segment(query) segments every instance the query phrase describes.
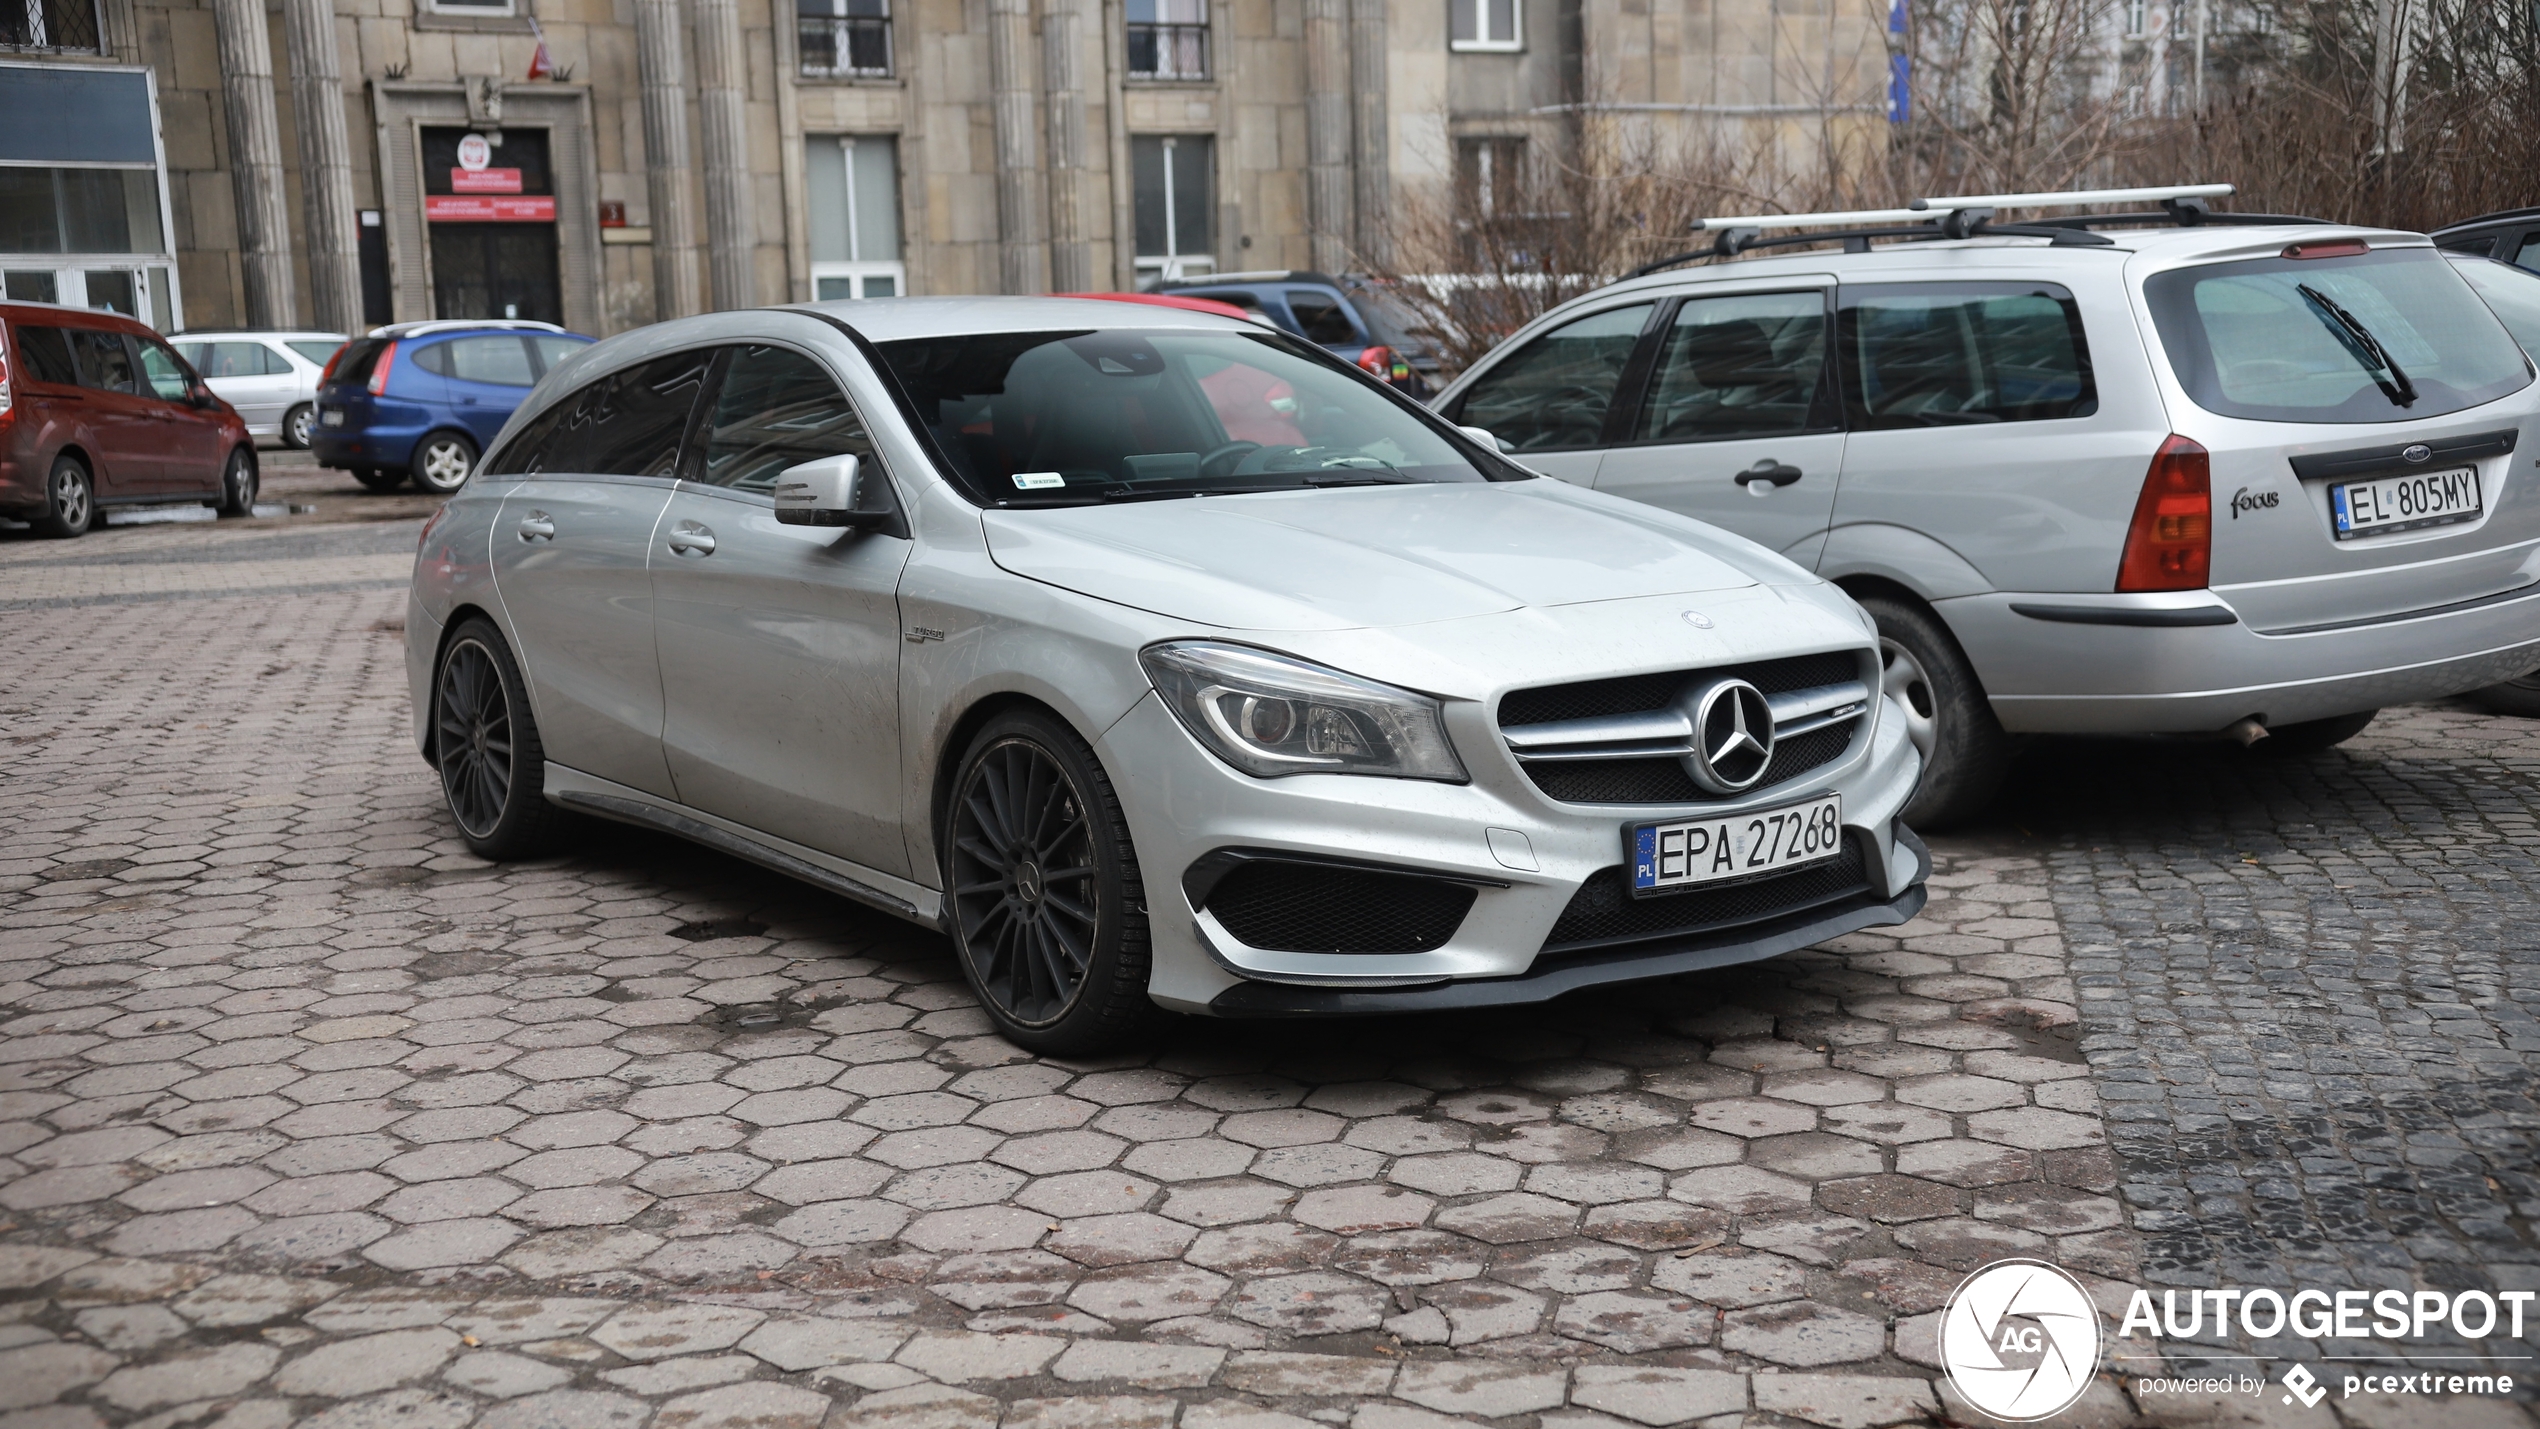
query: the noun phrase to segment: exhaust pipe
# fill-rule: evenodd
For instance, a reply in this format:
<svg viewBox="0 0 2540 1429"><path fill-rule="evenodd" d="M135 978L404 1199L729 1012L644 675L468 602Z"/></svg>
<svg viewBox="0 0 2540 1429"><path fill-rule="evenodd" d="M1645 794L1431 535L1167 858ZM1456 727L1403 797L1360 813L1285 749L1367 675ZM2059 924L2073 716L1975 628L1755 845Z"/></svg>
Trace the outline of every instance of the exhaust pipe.
<svg viewBox="0 0 2540 1429"><path fill-rule="evenodd" d="M2246 749L2269 737L2269 731L2262 717L2250 715L2228 726L2221 732L2223 737L2237 741Z"/></svg>

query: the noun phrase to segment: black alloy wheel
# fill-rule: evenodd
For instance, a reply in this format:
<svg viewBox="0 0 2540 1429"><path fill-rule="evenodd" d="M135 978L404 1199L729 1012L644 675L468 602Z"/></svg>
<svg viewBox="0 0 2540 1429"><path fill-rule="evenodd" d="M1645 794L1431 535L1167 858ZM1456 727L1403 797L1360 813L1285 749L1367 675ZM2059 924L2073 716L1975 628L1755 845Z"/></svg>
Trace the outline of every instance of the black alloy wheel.
<svg viewBox="0 0 2540 1429"><path fill-rule="evenodd" d="M1139 1032L1155 1011L1147 997L1148 931L1135 856L1116 796L1090 750L1073 732L1047 715L1019 711L993 719L973 743L956 777L944 841L950 928L965 976L1007 1039L1035 1052L1078 1056L1114 1046Z"/></svg>
<svg viewBox="0 0 2540 1429"><path fill-rule="evenodd" d="M2540 669L2497 684L2470 692L2463 698L2493 714L2526 717L2540 717Z"/></svg>
<svg viewBox="0 0 2540 1429"><path fill-rule="evenodd" d="M52 538L73 538L104 524L102 515L96 503L93 480L86 466L76 457L66 453L56 457L44 487L45 504L30 524L39 535Z"/></svg>
<svg viewBox="0 0 2540 1429"><path fill-rule="evenodd" d="M567 819L543 798L544 753L519 671L497 629L480 617L463 623L445 648L435 680L432 710L434 753L448 805L464 839L479 856L496 860L545 852Z"/></svg>
<svg viewBox="0 0 2540 1429"><path fill-rule="evenodd" d="M219 511L221 515L235 517L251 517L260 488L260 473L252 454L243 447L232 452L223 475Z"/></svg>

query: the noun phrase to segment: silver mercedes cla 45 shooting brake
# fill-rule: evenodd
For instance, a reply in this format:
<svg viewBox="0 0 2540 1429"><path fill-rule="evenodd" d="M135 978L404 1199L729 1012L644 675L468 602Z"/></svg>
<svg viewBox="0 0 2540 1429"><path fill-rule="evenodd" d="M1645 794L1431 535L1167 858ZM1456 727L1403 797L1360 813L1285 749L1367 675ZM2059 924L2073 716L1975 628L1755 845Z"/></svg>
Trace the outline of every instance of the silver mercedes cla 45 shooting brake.
<svg viewBox="0 0 2540 1429"><path fill-rule="evenodd" d="M1881 689L1875 627L1842 591L1755 545L1683 517L1536 476L1302 341L1204 313L1043 299L930 299L737 312L662 324L598 344L553 370L422 535L406 631L418 737L469 845L495 859L553 847L577 812L668 830L942 931L995 1023L1026 1048L1078 1053L1131 1037L1154 1008L1245 1017L1507 1005L1770 956L1917 912L1929 858L1897 818L1923 763L1901 709Z"/></svg>

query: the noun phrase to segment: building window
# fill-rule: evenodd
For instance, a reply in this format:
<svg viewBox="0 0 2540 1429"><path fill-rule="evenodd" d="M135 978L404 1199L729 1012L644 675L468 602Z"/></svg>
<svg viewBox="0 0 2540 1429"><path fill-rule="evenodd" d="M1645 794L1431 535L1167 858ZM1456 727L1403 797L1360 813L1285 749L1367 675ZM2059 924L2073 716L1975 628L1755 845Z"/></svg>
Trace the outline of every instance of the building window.
<svg viewBox="0 0 2540 1429"><path fill-rule="evenodd" d="M507 17L518 13L514 0L430 0L429 9L436 13L488 17Z"/></svg>
<svg viewBox="0 0 2540 1429"><path fill-rule="evenodd" d="M2147 33L2148 15L2148 0L2127 0L2125 8L2125 33L2128 38L2141 38Z"/></svg>
<svg viewBox="0 0 2540 1429"><path fill-rule="evenodd" d="M902 258L896 140L890 135L813 135L805 139L811 274L815 300L898 297L906 293L905 267Z"/></svg>
<svg viewBox="0 0 2540 1429"><path fill-rule="evenodd" d="M0 0L0 47L101 52L99 21L94 0Z"/></svg>
<svg viewBox="0 0 2540 1429"><path fill-rule="evenodd" d="M1203 136L1134 136L1131 140L1136 269L1140 277L1170 281L1214 272L1213 195L1213 137Z"/></svg>
<svg viewBox="0 0 2540 1429"><path fill-rule="evenodd" d="M889 0L798 0L799 66L805 77L888 77L893 71Z"/></svg>
<svg viewBox="0 0 2540 1429"><path fill-rule="evenodd" d="M157 254L167 251L161 233L156 174L150 170L0 166L0 252L31 254Z"/></svg>
<svg viewBox="0 0 2540 1429"><path fill-rule="evenodd" d="M1520 0L1449 0L1451 15L1451 48L1460 51L1516 51L1523 48L1520 32Z"/></svg>
<svg viewBox="0 0 2540 1429"><path fill-rule="evenodd" d="M1208 24L1205 0L1126 0L1127 30L1127 64L1130 77L1153 80L1195 81L1209 78Z"/></svg>
<svg viewBox="0 0 2540 1429"><path fill-rule="evenodd" d="M1457 142L1457 188L1463 215L1469 220L1487 220L1521 212L1526 140L1522 137L1461 138Z"/></svg>

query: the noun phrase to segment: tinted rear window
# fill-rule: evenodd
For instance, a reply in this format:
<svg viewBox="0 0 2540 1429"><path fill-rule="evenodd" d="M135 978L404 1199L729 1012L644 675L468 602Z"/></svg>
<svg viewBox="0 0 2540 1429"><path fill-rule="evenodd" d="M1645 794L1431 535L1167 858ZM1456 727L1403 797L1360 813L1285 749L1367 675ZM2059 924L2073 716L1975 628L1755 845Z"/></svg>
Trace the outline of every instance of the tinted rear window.
<svg viewBox="0 0 2540 1429"><path fill-rule="evenodd" d="M2477 406L2521 389L2532 380L2524 354L2448 261L2429 249L2398 249L2324 260L2272 258L2171 271L2146 280L2145 295L2174 373L2192 400L2209 411L2232 417L2299 423L2373 423L2412 420Z"/></svg>
<svg viewBox="0 0 2540 1429"><path fill-rule="evenodd" d="M65 331L55 327L21 325L14 327L18 349L32 379L42 382L70 386L79 384Z"/></svg>
<svg viewBox="0 0 2540 1429"><path fill-rule="evenodd" d="M1843 289L1839 344L1846 370L1846 393L1854 429L1876 430L2082 417L2095 411L2095 393L2078 310L2068 290L2047 284L1952 283L1853 286Z"/></svg>
<svg viewBox="0 0 2540 1429"><path fill-rule="evenodd" d="M486 467L489 474L579 473L666 476L676 473L682 436L713 357L713 349L703 349L662 358L597 379L543 412Z"/></svg>
<svg viewBox="0 0 2540 1429"><path fill-rule="evenodd" d="M346 345L332 378L335 384L353 386L366 384L381 353L389 345L385 339L357 339Z"/></svg>

